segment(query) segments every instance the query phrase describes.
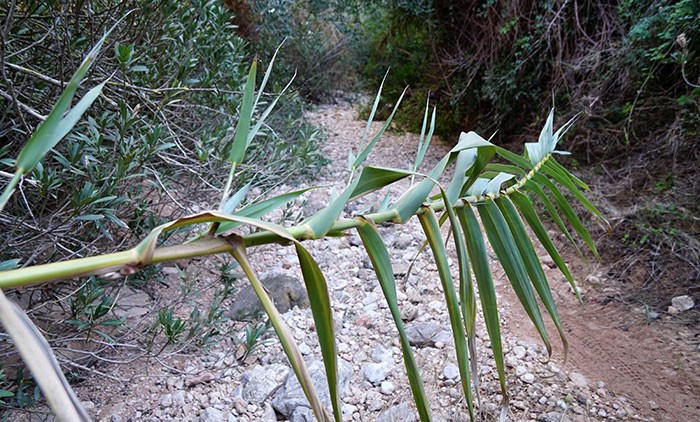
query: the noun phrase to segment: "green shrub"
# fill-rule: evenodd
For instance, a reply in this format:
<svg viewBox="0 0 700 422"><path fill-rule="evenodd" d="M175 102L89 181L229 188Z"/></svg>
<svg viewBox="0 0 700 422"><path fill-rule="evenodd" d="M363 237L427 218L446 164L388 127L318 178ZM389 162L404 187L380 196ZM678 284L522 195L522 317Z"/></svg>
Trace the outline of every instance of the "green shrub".
<svg viewBox="0 0 700 422"><path fill-rule="evenodd" d="M250 60L245 41L234 33L231 12L215 1L164 1L140 0L119 2L105 1L78 2L52 1L13 2L13 9L1 8L0 19L8 25L3 43L0 90L7 95L0 99L4 112L0 125L0 186L5 186L18 153L60 96L65 84L98 39L120 19L75 97L82 98L89 87L106 80L101 96L67 136L26 176L0 215L0 269L114 251L168 220L208 207L207 197L220 195L224 180L219 175L228 171L227 157L240 113L239 106ZM162 306L160 321L147 321L135 328L147 333L135 340L111 311L114 302L126 288L148 288L164 278L157 266L130 277L126 285L115 284L104 278L92 277L83 283L60 282L49 292L33 286L14 297L33 298L27 311L33 317L46 311L46 301L56 301L55 315L42 326L50 342L70 335L66 344L89 342L95 357L107 352L109 344L121 341L131 342L148 353L157 353L164 337L182 347L205 347L225 332L222 302L229 298L231 282L215 287L193 283ZM325 162L315 150L323 135L303 118L305 105L296 93L282 97L275 112L269 116L231 186L234 191L248 184L260 193L319 169ZM0 397L11 390L13 404L24 404L40 390L26 380L15 358L7 358L8 379L0 381ZM167 310L184 303L192 312L167 318ZM214 292L213 303L203 304L196 297L205 288ZM263 96L253 121L259 121L259 113L275 96ZM3 352L9 352L10 343L4 343Z"/></svg>
<svg viewBox="0 0 700 422"><path fill-rule="evenodd" d="M23 196L11 202L0 225L9 235L0 240L0 259L21 258L32 260L92 252L126 236L142 234L157 225L164 215L179 215L192 212L198 191L221 187L206 180L220 172L237 118L241 87L245 80L245 42L233 33L232 14L218 2L141 1L131 2L92 2L89 10L79 2L69 11L63 2L26 2L14 9L4 59L11 67L6 71L8 79L0 82L0 90L18 93L17 101L3 99L9 112L0 129L9 142L0 149L0 163L10 167L27 134L40 121L19 104L45 115L59 92L60 82L77 67L85 51L117 19L136 7L117 28L89 77L96 80L110 79L105 88L105 99L96 104L88 117L34 171L22 190ZM255 176L249 182L265 189L323 164L315 150L320 134L303 120L303 105L299 97L287 96L278 113L269 120L271 130L265 130L243 171ZM35 231L48 233L53 242L29 242L34 235L9 229L18 224L30 224ZM178 202L164 211L162 201L168 189ZM55 30L46 25L47 17L61 23ZM281 155L291 151L293 159Z"/></svg>

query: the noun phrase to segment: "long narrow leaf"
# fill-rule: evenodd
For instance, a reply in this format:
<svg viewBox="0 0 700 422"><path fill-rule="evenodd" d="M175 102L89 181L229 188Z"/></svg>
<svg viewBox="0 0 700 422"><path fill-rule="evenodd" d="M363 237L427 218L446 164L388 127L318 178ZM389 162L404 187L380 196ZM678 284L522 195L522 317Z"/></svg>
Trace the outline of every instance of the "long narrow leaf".
<svg viewBox="0 0 700 422"><path fill-rule="evenodd" d="M394 207L398 214L400 221L405 221L412 216L425 201L430 193L435 184L434 180L438 179L443 173L447 167L457 156L462 151L472 149L478 149L477 156L481 150L490 150L493 145L474 132L470 132L461 134L459 143L435 165L428 175L429 177L425 179L405 193L396 203Z"/></svg>
<svg viewBox="0 0 700 422"><path fill-rule="evenodd" d="M413 396L421 421L431 421L431 414L428 400L425 394L423 384L417 364L402 322L398 305L394 275L388 251L373 223L361 217L357 217L361 220L357 230L371 260L374 270L383 292L393 319L399 333L405 367Z"/></svg>
<svg viewBox="0 0 700 422"><path fill-rule="evenodd" d="M394 117L396 112L402 101L407 89L404 90L397 101L391 113L385 122L377 133L364 149L361 150L353 162L352 167L354 169L358 168L362 164L369 154L391 123Z"/></svg>
<svg viewBox="0 0 700 422"><path fill-rule="evenodd" d="M588 211L602 220L605 221L603 216L597 208L581 193L571 175L567 170L559 167L558 168L554 159L549 159L543 167L544 172L552 177L556 181L567 188Z"/></svg>
<svg viewBox="0 0 700 422"><path fill-rule="evenodd" d="M551 347L543 320L523 262L512 234L503 216L498 208L490 199L478 207L479 214L484 225L489 241L495 252L522 306L535 326L547 349L549 355L551 356Z"/></svg>
<svg viewBox="0 0 700 422"><path fill-rule="evenodd" d="M536 173L533 180L547 187L552 194L557 205L560 210L572 226L576 232L597 258L599 256L597 250L590 234L581 221L569 203L556 185L544 176Z"/></svg>
<svg viewBox="0 0 700 422"><path fill-rule="evenodd" d="M309 190L315 189L318 187L310 187L282 194L247 206L241 209L234 214L242 217L257 218L267 214L294 200ZM220 225L216 233L221 233L238 227L243 223L232 221L220 222Z"/></svg>
<svg viewBox="0 0 700 422"><path fill-rule="evenodd" d="M367 166L362 169L359 179L353 191L349 200L353 200L369 193L375 191L413 174L404 170L378 167Z"/></svg>
<svg viewBox="0 0 700 422"><path fill-rule="evenodd" d="M322 355L326 373L332 407L336 421L342 421L341 407L338 390L338 375L337 352L335 339L334 324L326 280L316 262L311 255L300 243L296 242L295 246L306 287Z"/></svg>
<svg viewBox="0 0 700 422"><path fill-rule="evenodd" d="M549 314L560 336L564 351L564 362L568 354L568 343L549 285L534 248L528 234L515 206L507 197L500 197L495 202L503 215L510 229L524 263L528 275L533 286L537 292L543 305Z"/></svg>
<svg viewBox="0 0 700 422"><path fill-rule="evenodd" d="M285 37L275 50L261 82L259 89L254 101L253 110L256 109L259 102L261 98L270 76L277 56L281 48L286 41Z"/></svg>
<svg viewBox="0 0 700 422"><path fill-rule="evenodd" d="M103 44L107 37L119 22L108 30L90 51L66 86L63 93L45 120L36 129L18 156L16 166L25 174L31 171L46 154L52 148L60 141L99 94L104 83L90 90L79 104L78 112L72 113L68 112L72 100L81 82L99 53ZM66 124L62 124L67 112L70 116L70 120L74 123L68 129Z"/></svg>
<svg viewBox="0 0 700 422"><path fill-rule="evenodd" d="M505 368L498 310L495 289L492 278L487 252L480 225L470 205L455 210L465 237L467 250L478 288L480 301L482 305L482 311L488 335L491 343L504 401L501 409L507 409L508 396L506 388Z"/></svg>
<svg viewBox="0 0 700 422"><path fill-rule="evenodd" d="M543 204L547 213L567 239L576 249L579 255L583 256L582 252L564 223L556 208L544 191L538 184L532 181L528 181L524 186L525 189L535 194L539 197Z"/></svg>
<svg viewBox="0 0 700 422"><path fill-rule="evenodd" d="M467 150L463 150L458 153L457 159L455 165L454 175L448 186L447 192L447 196L450 202L454 203L460 195L467 179L466 174L468 170L472 167L477 157L477 152L471 148Z"/></svg>
<svg viewBox="0 0 700 422"><path fill-rule="evenodd" d="M467 258L466 243L461 228L460 224L456 216L450 199L447 192L441 188L440 192L445 205L446 214L450 222L451 231L457 254L458 262L459 288L459 301L467 337L470 360L472 380L479 405L480 403L480 398L478 372L477 362L475 329L476 311L476 297L472 283L468 257Z"/></svg>
<svg viewBox="0 0 700 422"><path fill-rule="evenodd" d="M413 171L417 171L422 163L426 152L430 144L435 127L436 119L436 109L434 106L427 137L425 133L428 124L429 106L429 96L426 100L426 106L418 145L417 152L413 167Z"/></svg>
<svg viewBox="0 0 700 422"><path fill-rule="evenodd" d="M363 132L362 137L358 146L358 153L364 149L367 138L379 104L383 87L389 72L388 69L381 82L374 101ZM350 162L351 168L355 163L355 157Z"/></svg>
<svg viewBox="0 0 700 422"><path fill-rule="evenodd" d="M580 188L586 191L591 191L590 187L584 182L565 168L559 163L556 160L552 159L548 161L547 165L552 167L557 170L567 175L571 180L573 182Z"/></svg>
<svg viewBox="0 0 700 422"><path fill-rule="evenodd" d="M263 112L260 116L256 123L249 132L247 136L246 143L246 148L250 146L251 142L258 133L260 129L269 115L273 110L280 99L291 85L294 80L297 74L295 73L284 88L276 95L273 100ZM263 84L259 89L259 96L264 88ZM256 102L252 109L254 112L257 102ZM273 63L271 63L268 72L271 68Z"/></svg>
<svg viewBox="0 0 700 422"><path fill-rule="evenodd" d="M315 239L322 237L327 234L341 214L343 209L347 204L356 187L359 182L360 178L355 178L353 181L340 196L336 198L325 208L312 216L304 222L302 224L306 225L311 237Z"/></svg>
<svg viewBox="0 0 700 422"><path fill-rule="evenodd" d="M331 421L314 387L312 379L302 355L298 348L290 331L259 278L253 269L246 254L245 241L240 236L232 235L227 238L233 247L232 254L246 275L274 329L307 398L314 414L319 421L326 422Z"/></svg>
<svg viewBox="0 0 700 422"><path fill-rule="evenodd" d="M528 224L552 259L555 264L566 278L580 301L581 300L579 291L571 274L564 260L556 247L550 238L536 211L529 198L525 195L516 191L508 195L520 212L525 218Z"/></svg>
<svg viewBox="0 0 700 422"><path fill-rule="evenodd" d="M232 195L230 197L225 203L223 208L223 212L230 214L234 212L233 211L242 201L245 197L248 191L252 184L252 181L246 184Z"/></svg>
<svg viewBox="0 0 700 422"><path fill-rule="evenodd" d="M473 397L471 386L470 365L464 327L462 323L459 301L452 278L447 258L447 254L444 246L437 219L431 208L425 207L423 213L419 214L419 219L433 254L441 281L451 324L461 382L464 392L471 420L475 419L474 414Z"/></svg>
<svg viewBox="0 0 700 422"><path fill-rule="evenodd" d="M248 144L247 140L252 118L255 86L256 78L257 60L254 60L249 71L246 82L239 112L239 119L235 129L234 138L228 157L234 168L243 162L243 161Z"/></svg>
<svg viewBox="0 0 700 422"><path fill-rule="evenodd" d="M68 421L90 421L91 419L76 396L66 379L49 345L36 327L23 311L16 305L6 298L2 290L0 290L0 321L4 327L6 332L10 335L22 358L29 368L47 400L59 420Z"/></svg>

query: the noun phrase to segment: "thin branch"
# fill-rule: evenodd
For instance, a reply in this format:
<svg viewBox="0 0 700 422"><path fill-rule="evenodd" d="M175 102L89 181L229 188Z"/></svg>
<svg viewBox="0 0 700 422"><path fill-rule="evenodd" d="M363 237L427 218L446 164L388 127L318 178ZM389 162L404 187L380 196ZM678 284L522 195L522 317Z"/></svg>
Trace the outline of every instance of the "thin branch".
<svg viewBox="0 0 700 422"><path fill-rule="evenodd" d="M29 106L21 102L11 95L3 91L0 91L0 96L6 99L14 104L21 109L22 109L36 118L42 121L46 120L47 116L41 114L36 110ZM27 127L24 127L28 134L31 130ZM20 112L20 117L23 121L26 126L26 123ZM7 86L10 87L10 85Z"/></svg>

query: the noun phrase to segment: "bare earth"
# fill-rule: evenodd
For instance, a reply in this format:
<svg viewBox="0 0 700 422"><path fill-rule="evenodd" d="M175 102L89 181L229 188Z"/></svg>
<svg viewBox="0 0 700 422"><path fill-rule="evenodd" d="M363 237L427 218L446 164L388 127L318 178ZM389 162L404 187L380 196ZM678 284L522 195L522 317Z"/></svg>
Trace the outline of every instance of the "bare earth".
<svg viewBox="0 0 700 422"><path fill-rule="evenodd" d="M578 304L563 277L554 269L546 268L570 342L568 363L563 367L561 347L550 362L496 262L492 260L504 338L510 400L508 421L559 421L634 420L685 421L700 420L700 353L697 348L697 331L675 323L667 315L649 325L643 315L635 314L611 302L603 305L600 299L617 287L602 277L597 285L580 281L584 303ZM167 347L159 357L131 359L145 350L137 332L150 326L157 311L179 291L178 269L171 264L162 283L150 287L138 304L140 312L128 321L136 333L131 344L113 348L110 362L100 359L90 363L91 375L76 385L77 394L97 420L116 422L150 420L243 421L308 420L308 414L292 409L289 415L279 410L289 366L277 341L264 344L249 357L241 360L234 338L244 336L244 324L229 322L227 334L207 351ZM339 359L351 372L341 396L345 421L411 421L416 419L395 329L363 249L355 235L305 243L327 277L336 322ZM414 348L436 421L467 421L466 408L454 370L454 353L440 284L431 255L421 253L408 280L398 277L399 307L414 312L405 318L407 328L419 324L438 328L432 342ZM346 168L348 152L357 147L364 126L349 103L321 107L308 116L323 128L329 138L321 148L332 163L308 184L342 186L348 175ZM481 400L478 410L479 420L497 420L502 397L496 378L489 341L482 326L477 330ZM413 219L403 226L382 227L380 231L390 250L395 273L401 274L417 253L424 238L418 222ZM368 164L407 168L414 158L418 136L387 133L368 160ZM295 254L291 249L267 246L251 251L251 259L262 276L276 274L300 277ZM295 308L283 314L308 363L319 361L320 355L309 310ZM202 286L213 283L218 257L177 264ZM329 192L318 190L307 194L299 204L312 212L327 203ZM579 281L595 271L574 254L563 249ZM429 168L451 148L450 143L434 141L423 168ZM41 420L41 415L8 411L9 420ZM358 212L383 198L379 193L345 212ZM408 187L407 181L392 188L394 199ZM177 311L185 318L191 308L184 304ZM205 294L199 299L202 304L212 298ZM279 190L293 190L299 186L282 186ZM555 329L549 330L556 345Z"/></svg>
<svg viewBox="0 0 700 422"><path fill-rule="evenodd" d="M597 299L606 288L615 290L615 286L594 286L586 282L587 275L593 272L592 266L582 263L579 257L569 248L568 265L575 269L584 302L580 304L571 293L568 285L558 272L552 271L548 273L550 283L557 294L559 312L566 328L570 346L567 368L578 371L591 381L603 381L609 391L628 398L641 415L652 420L686 421L700 420L700 356L698 329L676 324L668 315L660 322L649 323L644 315L632 313L630 309L614 303L599 304ZM517 298L506 282L501 282L499 289L510 312L507 325L514 335L538 341L537 333L528 321L525 312L517 305ZM344 124L344 119L322 119L323 126L333 133L335 127ZM386 160L383 165L401 165L385 154L385 150L378 148L376 152L379 161ZM434 152L441 147L445 153L450 144L437 144L432 146ZM555 352L555 360L562 361L560 349L559 358ZM600 268L596 268L597 272L605 272ZM548 331L555 333L551 325ZM415 139L409 141L415 144Z"/></svg>

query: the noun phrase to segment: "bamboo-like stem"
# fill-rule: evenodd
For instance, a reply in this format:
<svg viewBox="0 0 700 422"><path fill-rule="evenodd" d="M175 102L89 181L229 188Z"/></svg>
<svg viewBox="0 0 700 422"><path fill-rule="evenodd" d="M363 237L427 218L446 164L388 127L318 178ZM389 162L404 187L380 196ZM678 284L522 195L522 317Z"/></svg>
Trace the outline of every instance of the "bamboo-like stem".
<svg viewBox="0 0 700 422"><path fill-rule="evenodd" d="M231 236L227 241L231 249L230 254L236 259L252 286L262 306L278 336L285 352L317 419L324 422L330 422L331 420L324 407L314 387L309 371L288 327L281 315L275 306L269 293L258 277L248 259L246 251L246 245L244 239L238 236Z"/></svg>
<svg viewBox="0 0 700 422"><path fill-rule="evenodd" d="M206 236L193 242L157 248L151 258L145 262L139 260L135 249L97 256L39 265L8 271L0 272L0 288L3 289L92 275L113 276L128 275L147 265L170 261L231 252L231 245L223 239L211 236ZM531 179L541 166L539 162L528 175L506 190L490 195L478 195L461 198L452 205L457 208L505 195L520 188ZM247 247L275 243L284 244L290 241L268 231L261 231L243 236ZM403 223L395 210L367 214L364 217L378 224L390 222L399 224ZM354 219L338 219L329 232L335 234L356 228L361 224L360 220ZM304 224L291 227L287 229L294 238L301 241L315 239ZM429 204L430 209L437 212L444 210L445 204L439 200ZM425 209L421 208L416 211L415 215L423 213Z"/></svg>

